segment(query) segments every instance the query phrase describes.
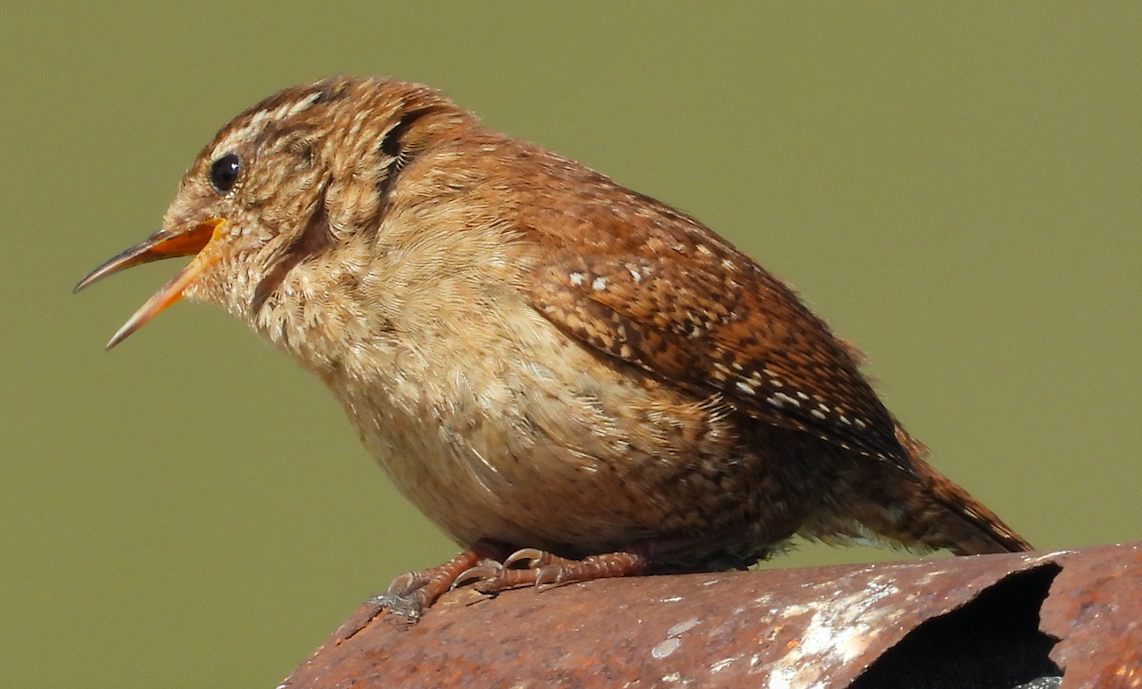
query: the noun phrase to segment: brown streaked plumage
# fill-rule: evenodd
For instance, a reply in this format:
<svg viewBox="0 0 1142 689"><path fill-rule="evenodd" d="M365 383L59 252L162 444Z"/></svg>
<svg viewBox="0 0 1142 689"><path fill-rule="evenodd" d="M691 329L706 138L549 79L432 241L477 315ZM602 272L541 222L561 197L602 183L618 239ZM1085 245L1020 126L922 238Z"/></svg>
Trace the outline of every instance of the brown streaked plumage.
<svg viewBox="0 0 1142 689"><path fill-rule="evenodd" d="M643 572L744 566L765 557L794 534L830 541L878 537L912 549L945 549L961 554L1025 550L1031 547L982 505L923 462L924 448L906 434L858 371L859 355L806 308L790 288L694 219L543 148L494 132L431 88L392 80L335 78L282 91L239 116L219 132L186 174L160 232L98 268L80 286L137 263L191 253L195 258L113 337L112 346L180 296L221 305L327 383L352 420L366 446L406 497L468 551L448 565L397 579L386 602L425 606L456 580L477 579L484 590ZM494 561L521 548L503 567Z"/></svg>

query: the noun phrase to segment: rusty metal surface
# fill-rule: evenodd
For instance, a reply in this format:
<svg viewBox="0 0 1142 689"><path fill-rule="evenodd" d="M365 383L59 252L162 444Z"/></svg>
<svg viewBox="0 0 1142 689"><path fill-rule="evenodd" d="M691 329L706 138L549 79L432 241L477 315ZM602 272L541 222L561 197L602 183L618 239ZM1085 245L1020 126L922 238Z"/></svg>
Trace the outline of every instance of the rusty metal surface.
<svg viewBox="0 0 1142 689"><path fill-rule="evenodd" d="M1042 630L1062 640L1051 651L1051 658L1066 671L1062 686L1137 687L1140 676L1142 547L1138 544L1059 552L980 556L870 565L650 577L598 581L539 592L525 588L473 603L471 592L455 591L432 608L415 628L402 625L386 613L360 629L367 608L362 607L280 686L292 689L334 689L382 687L698 687L844 687L925 622L964 607L1004 580L1020 585L1013 574L1040 569L1051 592L1042 604ZM891 672L882 661L875 671Z"/></svg>
<svg viewBox="0 0 1142 689"><path fill-rule="evenodd" d="M1062 689L1081 687L1142 687L1142 542L1117 546L1104 546L1058 554L1057 559L1062 568L1041 608L1041 629L1061 640L1050 655L1065 671Z"/></svg>

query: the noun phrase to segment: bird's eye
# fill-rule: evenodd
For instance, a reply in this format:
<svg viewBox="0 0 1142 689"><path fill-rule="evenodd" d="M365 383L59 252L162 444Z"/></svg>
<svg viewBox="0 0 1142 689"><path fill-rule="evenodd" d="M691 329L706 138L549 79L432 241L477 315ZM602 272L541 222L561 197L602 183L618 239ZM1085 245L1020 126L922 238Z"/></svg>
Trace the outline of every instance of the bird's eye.
<svg viewBox="0 0 1142 689"><path fill-rule="evenodd" d="M222 194L229 192L237 181L240 169L240 160L236 154L231 153L223 156L212 163L209 174L209 180L214 189Z"/></svg>

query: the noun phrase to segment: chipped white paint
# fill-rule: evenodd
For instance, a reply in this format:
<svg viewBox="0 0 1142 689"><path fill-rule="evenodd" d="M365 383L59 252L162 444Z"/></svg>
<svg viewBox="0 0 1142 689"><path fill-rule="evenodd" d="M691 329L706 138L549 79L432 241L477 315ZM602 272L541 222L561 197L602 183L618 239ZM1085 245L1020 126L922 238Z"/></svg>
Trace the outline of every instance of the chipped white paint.
<svg viewBox="0 0 1142 689"><path fill-rule="evenodd" d="M670 637L655 645L651 651L651 655L656 659L664 659L673 653L681 644L681 640L676 637Z"/></svg>
<svg viewBox="0 0 1142 689"><path fill-rule="evenodd" d="M695 617L690 619L676 624L667 631L668 636L678 636L693 628L699 624L699 620Z"/></svg>
<svg viewBox="0 0 1142 689"><path fill-rule="evenodd" d="M908 614L907 608L900 606L881 606L880 602L887 597L898 594L900 590L883 576L871 580L862 591L838 598L833 598L824 593L818 600L802 605L792 606L782 611L782 616L786 618L809 615L797 645L770 667L767 686L771 689L824 689L831 686L830 678L822 673L824 669L847 666L852 660L862 655L876 637L876 630L890 628L901 617Z"/></svg>
<svg viewBox="0 0 1142 689"><path fill-rule="evenodd" d="M683 597L679 596L674 596L672 597L659 599L659 603L677 602L683 600Z"/></svg>
<svg viewBox="0 0 1142 689"><path fill-rule="evenodd" d="M716 662L711 665L709 669L711 674L717 673L729 667L732 663L736 661L738 657L729 657Z"/></svg>
<svg viewBox="0 0 1142 689"><path fill-rule="evenodd" d="M680 647L682 642L680 638L680 635L698 625L700 621L696 618L692 618L676 624L667 630L667 638L653 647L650 654L656 659L662 659L667 657Z"/></svg>

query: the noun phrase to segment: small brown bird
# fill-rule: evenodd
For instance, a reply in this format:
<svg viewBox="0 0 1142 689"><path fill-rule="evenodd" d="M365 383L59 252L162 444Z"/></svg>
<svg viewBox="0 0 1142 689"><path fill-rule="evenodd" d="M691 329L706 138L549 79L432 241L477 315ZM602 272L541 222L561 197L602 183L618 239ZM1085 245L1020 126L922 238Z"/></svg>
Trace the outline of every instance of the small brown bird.
<svg viewBox="0 0 1142 689"><path fill-rule="evenodd" d="M129 319L107 345L112 347L181 296L220 305L325 381L347 412L367 448L409 500L467 550L448 564L395 579L386 602L413 615L454 584L475 579L482 591L650 572L744 567L766 557L795 534L826 541L878 539L913 550L947 549L958 554L1028 550L1030 546L981 504L924 462L925 448L902 429L857 369L862 357L805 307L793 290L693 218L545 149L492 131L432 88L393 80L334 78L280 92L240 115L220 131L185 175L160 231L94 270L75 289L132 265L191 254L191 262Z"/></svg>

